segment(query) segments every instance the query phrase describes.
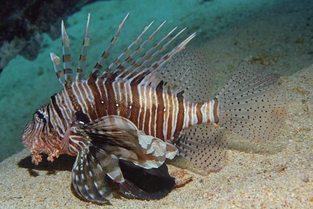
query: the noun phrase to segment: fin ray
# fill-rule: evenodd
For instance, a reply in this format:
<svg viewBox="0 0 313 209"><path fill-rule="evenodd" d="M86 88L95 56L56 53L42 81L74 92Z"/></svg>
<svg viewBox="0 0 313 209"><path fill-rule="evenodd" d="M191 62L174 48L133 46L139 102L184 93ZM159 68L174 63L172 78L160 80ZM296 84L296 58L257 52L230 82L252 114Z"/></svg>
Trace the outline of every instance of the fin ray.
<svg viewBox="0 0 313 209"><path fill-rule="evenodd" d="M81 81L83 77L84 73L84 72L86 69L87 54L87 50L89 46L90 42L89 31L90 17L90 13L88 13L87 18L86 26L83 41L81 48L79 60L78 66L76 70L76 81Z"/></svg>
<svg viewBox="0 0 313 209"><path fill-rule="evenodd" d="M127 14L123 19L121 23L119 24L118 28L112 38L110 42L106 48L103 52L99 60L95 66L94 67L93 72L92 70L92 75L98 75L99 71L100 70L102 69L109 55L110 51L117 41L127 19L129 15L129 13L127 13ZM104 73L106 73L105 71Z"/></svg>

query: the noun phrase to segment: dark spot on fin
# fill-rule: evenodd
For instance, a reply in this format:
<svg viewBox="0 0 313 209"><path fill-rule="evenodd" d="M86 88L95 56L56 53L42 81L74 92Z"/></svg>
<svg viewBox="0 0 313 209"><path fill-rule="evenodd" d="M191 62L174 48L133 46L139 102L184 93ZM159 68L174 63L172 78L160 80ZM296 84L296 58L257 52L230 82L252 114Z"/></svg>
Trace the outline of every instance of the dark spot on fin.
<svg viewBox="0 0 313 209"><path fill-rule="evenodd" d="M78 110L75 114L76 118L76 120L84 123L85 124L89 123L90 121L87 115L80 110L79 112Z"/></svg>
<svg viewBox="0 0 313 209"><path fill-rule="evenodd" d="M137 166L132 163L122 160L121 159L119 163L125 179L125 182L119 184L120 192L125 196L129 198L133 198L144 199L148 200L151 199L159 199L164 197L174 188L175 184L175 179L169 175L167 166L164 164L158 168L147 169Z"/></svg>
<svg viewBox="0 0 313 209"><path fill-rule="evenodd" d="M176 143L176 145L179 150L179 155L183 158L179 158L173 161L174 164L179 164L179 166L187 168L196 172L204 175L212 172L220 170L224 165L227 145L224 139L223 134L221 129L212 125L208 124L204 125L199 125L186 129L181 133L180 137Z"/></svg>

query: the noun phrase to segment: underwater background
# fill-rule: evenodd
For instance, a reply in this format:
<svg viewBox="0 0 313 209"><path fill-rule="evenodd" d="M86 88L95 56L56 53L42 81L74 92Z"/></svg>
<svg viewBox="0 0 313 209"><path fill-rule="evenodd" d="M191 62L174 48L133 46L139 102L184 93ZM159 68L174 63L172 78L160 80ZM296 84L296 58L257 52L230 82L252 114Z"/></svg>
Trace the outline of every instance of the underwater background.
<svg viewBox="0 0 313 209"><path fill-rule="evenodd" d="M205 203L215 198L215 207L253 208L253 200L258 199L268 203L261 204L255 203L255 208L267 207L306 208L313 207L313 176L311 163L313 159L312 103L313 69L313 34L313 0L296 1L292 0L145 0L99 0L84 4L72 11L70 16L63 16L71 42L71 48L74 64L79 55L87 14L91 13L90 33L91 43L88 52L88 69L91 70L109 41L113 32L125 15L129 12L130 16L113 53L117 56L121 50L142 31L143 27L153 20L157 23L167 20L167 29L177 26L181 28L187 27L186 35L196 31L198 36L191 42L192 47L205 46L207 58L211 64L208 68L213 72L214 84L213 91L217 91L231 75L242 60L248 60L263 65L275 73L281 74L286 81L285 87L291 92L288 97L291 102L289 111L292 115L283 131L285 142L291 144L286 152L273 157L234 152L230 154L230 167L224 168L219 176L210 176L212 179L195 175L198 180L183 190L173 194L169 199L159 203L151 201L148 206L145 201L134 201L132 206L122 202L115 202L116 207L178 208L181 204L186 208L208 208ZM29 155L28 151L23 151L20 156L14 155L24 149L21 138L24 127L36 109L49 101L50 96L62 89L55 75L49 53L54 52L61 54L61 41L59 36L39 32L39 48L34 51L36 55L29 59L25 56L17 55L11 58L10 52L0 54L1 60L10 60L2 66L0 76L0 157L2 176L9 176L11 172L19 172L18 168L13 167L20 159ZM62 207L64 202L68 203L67 207L73 206L77 208L82 204L74 199L67 200L70 174L68 172L59 174L59 182L67 182L66 185L61 184L61 192L58 201L42 197L52 192L45 188L54 189L54 175L44 175L39 186L34 186L35 191L42 191L42 195L31 201L24 200L25 205L34 209L39 201L51 207ZM1 199L5 204L4 209L21 197L8 188L15 184L7 178L7 187L0 187L0 192L15 194L8 199ZM27 182L26 188L34 184L35 180L28 181L25 176L14 176L15 181ZM231 202L235 198L243 198L252 204L246 204L236 199L235 204ZM275 178L275 182L262 182L261 178ZM281 190L267 190L267 186L272 185L280 188ZM301 167L289 168L288 161ZM194 194L190 198L200 199L188 199L188 195L184 196L187 191ZM56 25L60 25L62 19L58 16ZM282 196L275 196L276 191L282 191ZM228 181L227 185L220 185L221 180ZM8 46L6 50L14 50L14 48ZM267 174L264 170L275 173ZM249 174L241 176L244 171ZM221 196L228 193L232 196ZM55 35L61 31L56 29ZM15 11L20 15L22 11ZM87 203L81 207L88 207ZM201 192L205 189L210 192ZM221 205L226 202L230 205ZM209 184L202 182L214 182ZM29 200L33 196L27 196ZM250 173L253 167L254 172ZM261 195L266 195L266 199Z"/></svg>

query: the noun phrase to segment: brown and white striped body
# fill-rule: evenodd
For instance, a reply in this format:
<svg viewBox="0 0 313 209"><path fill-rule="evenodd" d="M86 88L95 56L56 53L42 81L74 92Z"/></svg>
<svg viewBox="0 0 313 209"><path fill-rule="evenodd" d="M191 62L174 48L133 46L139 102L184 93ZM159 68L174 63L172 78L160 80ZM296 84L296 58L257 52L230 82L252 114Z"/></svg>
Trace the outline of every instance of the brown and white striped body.
<svg viewBox="0 0 313 209"><path fill-rule="evenodd" d="M92 121L108 115L116 115L124 117L133 122L139 130L142 130L145 134L157 137L164 140L174 140L178 137L180 132L184 129L197 124L208 123L218 123L218 104L217 99L204 103L195 103L185 100L182 92L174 93L162 82L155 86L138 82L136 78L131 81L119 80L115 80L111 78L98 78L94 80L91 79L73 83L51 99L50 118L51 125L62 137L75 120L75 113L80 111L86 115L90 121Z"/></svg>

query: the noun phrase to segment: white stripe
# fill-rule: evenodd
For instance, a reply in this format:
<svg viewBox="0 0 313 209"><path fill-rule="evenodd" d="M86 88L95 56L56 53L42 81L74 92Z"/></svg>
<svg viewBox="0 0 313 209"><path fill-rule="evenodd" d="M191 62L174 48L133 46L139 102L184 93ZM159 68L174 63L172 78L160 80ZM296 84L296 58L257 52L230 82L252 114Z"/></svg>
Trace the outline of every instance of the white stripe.
<svg viewBox="0 0 313 209"><path fill-rule="evenodd" d="M63 124L62 119L63 118L64 119L65 123L67 121L69 121L69 115L68 118L66 113L65 113L66 111L64 107L64 105L62 105L62 103L59 97L61 97L61 95L59 94L57 95L55 95L55 99L57 107L59 108L61 112L61 116L58 115L59 114L56 115L59 120L60 121L58 121L61 126L62 124L62 130L64 133L65 129L65 125L66 125L68 124ZM61 117L62 117L61 119L60 117Z"/></svg>
<svg viewBox="0 0 313 209"><path fill-rule="evenodd" d="M193 125L197 124L197 118L196 107L195 103L192 103L191 106L191 119L192 117L191 124Z"/></svg>
<svg viewBox="0 0 313 209"><path fill-rule="evenodd" d="M75 81L72 85L73 93L76 99L83 111L85 114L87 111L87 107L86 103L85 103L82 95L78 86L78 83L76 82ZM76 88L73 87L75 86Z"/></svg>
<svg viewBox="0 0 313 209"><path fill-rule="evenodd" d="M125 81L127 82L125 83L127 87L129 92L130 92L130 103L132 106L133 102L133 97L131 87L131 83L129 81Z"/></svg>
<svg viewBox="0 0 313 209"><path fill-rule="evenodd" d="M74 107L70 98L67 90L63 90L65 91L66 98L65 96L66 100L68 106L66 107L70 108L70 110L73 110L69 112L71 113L70 114L72 113L70 112L74 111L75 108Z"/></svg>
<svg viewBox="0 0 313 209"><path fill-rule="evenodd" d="M132 97L133 97L130 85L130 83L126 82L124 82L124 89L126 96L126 105L128 105L127 108L129 108L129 112L127 117L130 118L132 110Z"/></svg>
<svg viewBox="0 0 313 209"><path fill-rule="evenodd" d="M120 94L117 92L119 92L118 88L117 84L118 86L118 82L115 80L112 84L112 85L114 96L116 102L117 104L120 100Z"/></svg>
<svg viewBox="0 0 313 209"><path fill-rule="evenodd" d="M64 93L64 91L61 92L57 95L55 96L56 102L57 103L59 108L61 111L62 117L63 117L65 122L66 122L70 120L70 117L67 111L67 107L68 107L65 102ZM63 97L63 101L62 103L61 97Z"/></svg>
<svg viewBox="0 0 313 209"><path fill-rule="evenodd" d="M184 118L183 129L187 127L188 127L189 119L189 113L188 115L189 107L189 103L187 100L186 102L184 98L183 101L183 106L184 110L183 108L184 114Z"/></svg>
<svg viewBox="0 0 313 209"><path fill-rule="evenodd" d="M209 114L209 118L211 123L215 123L213 109L215 101L214 100L210 100L209 103L209 109L208 110Z"/></svg>
<svg viewBox="0 0 313 209"><path fill-rule="evenodd" d="M88 93L90 89L87 83L87 81L83 81L85 82L81 82L82 90L83 90L82 95L83 97L82 98L86 104L87 110L86 114L89 116L89 112L92 111L88 109L88 105L87 102L88 102L90 107L94 107L94 103L93 94L92 92ZM85 97L83 96L86 95ZM84 91L84 95L83 93Z"/></svg>
<svg viewBox="0 0 313 209"><path fill-rule="evenodd" d="M95 104L95 99L93 93L88 84L87 81L85 81L81 84L83 84L83 88L87 97L87 98L89 101L91 107L93 107Z"/></svg>
<svg viewBox="0 0 313 209"><path fill-rule="evenodd" d="M149 115L150 117L149 116L148 129L148 133L149 135L153 134L151 132L151 123L152 113L153 101L154 101L152 97L152 87L149 87L149 92L148 96L149 95L148 99L149 103L149 108L148 106L149 111Z"/></svg>
<svg viewBox="0 0 313 209"><path fill-rule="evenodd" d="M148 102L147 99L147 85L143 85L145 86L142 86L143 90L143 103L144 107L143 105L144 109L142 126L142 130L144 130L145 126L146 114Z"/></svg>
<svg viewBox="0 0 313 209"><path fill-rule="evenodd" d="M62 123L62 122L59 117L55 109L53 107L51 108L53 112L53 118L54 118L56 123L54 123L56 128L55 129L61 137L61 135L64 135L60 132L60 128L63 133L65 132L65 129Z"/></svg>
<svg viewBox="0 0 313 209"><path fill-rule="evenodd" d="M170 105L169 94L167 93L167 88L163 88L163 93L164 97L163 97L165 102L164 103L164 107L165 109L164 114L163 131L163 135L166 140L168 129L168 124L169 126L168 122L170 113L169 114ZM164 92L165 90L166 92Z"/></svg>
<svg viewBox="0 0 313 209"><path fill-rule="evenodd" d="M63 96L66 108L65 110L68 115L69 119L72 114L73 109L74 111L74 106L73 108L72 103L69 97L67 90L64 90L63 92Z"/></svg>
<svg viewBox="0 0 313 209"><path fill-rule="evenodd" d="M96 86L101 98L103 98L102 92L100 86L99 87L100 80L97 78L95 82L96 82Z"/></svg>
<svg viewBox="0 0 313 209"><path fill-rule="evenodd" d="M107 78L103 79L102 83L102 87L104 91L105 97L106 98L105 101L109 101L107 90L105 85L106 79ZM106 112L108 112L107 109L109 108L106 108ZM107 103L106 105L108 105Z"/></svg>
<svg viewBox="0 0 313 209"><path fill-rule="evenodd" d="M171 137L174 137L174 135L176 128L177 124L178 110L178 101L176 96L172 95L173 99L172 97L173 103L173 109L172 113L173 111L172 118L172 128Z"/></svg>
<svg viewBox="0 0 313 209"><path fill-rule="evenodd" d="M140 120L139 122L141 111L142 113L142 106L143 108L142 104L143 106L142 101L143 100L142 95L141 86L137 85L137 88L139 100L139 111L137 121L138 127L139 129L139 124Z"/></svg>
<svg viewBox="0 0 313 209"><path fill-rule="evenodd" d="M118 115L120 115L120 109L119 107L121 99L120 83L121 82L115 81L112 83L113 92L116 104L112 104L115 105L116 105L117 116Z"/></svg>

